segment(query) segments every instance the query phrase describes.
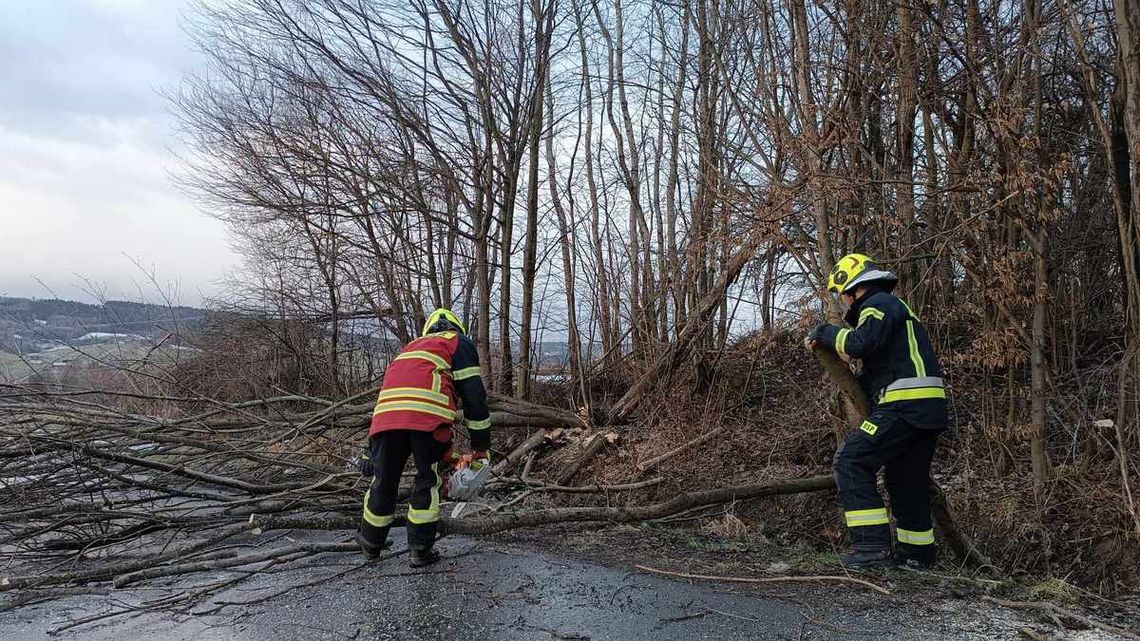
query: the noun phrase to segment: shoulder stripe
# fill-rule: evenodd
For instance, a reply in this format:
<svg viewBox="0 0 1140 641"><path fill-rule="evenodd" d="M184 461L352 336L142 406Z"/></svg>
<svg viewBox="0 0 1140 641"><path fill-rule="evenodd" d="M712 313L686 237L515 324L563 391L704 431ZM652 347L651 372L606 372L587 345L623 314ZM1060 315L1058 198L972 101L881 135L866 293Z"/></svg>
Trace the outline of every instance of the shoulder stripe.
<svg viewBox="0 0 1140 641"><path fill-rule="evenodd" d="M880 321L885 320L885 313L873 307L866 307L860 311L858 322L858 325L861 326L865 320L872 317Z"/></svg>
<svg viewBox="0 0 1140 641"><path fill-rule="evenodd" d="M908 319L906 322L907 334L910 357L915 370L915 376L921 378L926 376L926 371L925 364L921 356L914 326L914 321Z"/></svg>
<svg viewBox="0 0 1140 641"><path fill-rule="evenodd" d="M897 299L900 303L906 310L909 315L913 320L918 321L919 319L908 304L900 298Z"/></svg>
<svg viewBox="0 0 1140 641"><path fill-rule="evenodd" d="M433 353L422 350L411 350L399 354L392 360L402 360L413 359L426 360L432 363L442 370L449 370L450 366L443 358Z"/></svg>

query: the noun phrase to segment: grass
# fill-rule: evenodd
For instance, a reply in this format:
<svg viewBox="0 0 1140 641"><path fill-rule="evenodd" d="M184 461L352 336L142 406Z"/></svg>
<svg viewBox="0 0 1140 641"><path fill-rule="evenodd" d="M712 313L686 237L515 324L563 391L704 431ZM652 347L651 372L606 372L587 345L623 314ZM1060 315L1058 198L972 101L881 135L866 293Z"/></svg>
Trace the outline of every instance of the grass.
<svg viewBox="0 0 1140 641"><path fill-rule="evenodd" d="M1064 580L1056 577L1050 577L1025 587L1027 597L1031 600L1050 600L1073 601L1079 600L1079 591L1073 586Z"/></svg>

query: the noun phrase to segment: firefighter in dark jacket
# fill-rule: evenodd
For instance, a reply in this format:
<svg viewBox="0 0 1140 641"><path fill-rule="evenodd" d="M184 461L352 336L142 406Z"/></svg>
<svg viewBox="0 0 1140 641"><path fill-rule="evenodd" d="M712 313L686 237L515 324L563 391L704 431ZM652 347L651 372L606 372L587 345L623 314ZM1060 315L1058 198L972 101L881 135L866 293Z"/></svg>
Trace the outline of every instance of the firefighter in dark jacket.
<svg viewBox="0 0 1140 641"><path fill-rule="evenodd" d="M838 294L847 307L845 328L825 324L816 327L809 339L846 357L862 360L860 382L871 403L871 415L839 447L834 458L834 470L852 547L840 560L849 567L872 567L892 562L928 568L936 560L930 507L929 472L938 436L947 425L947 405L942 370L924 328L909 306L891 293L898 281L897 275L879 268L867 255L853 254L841 258L829 276L828 289ZM889 514L875 484L878 470L882 469L896 525L895 532L898 544L893 553Z"/></svg>
<svg viewBox="0 0 1140 641"><path fill-rule="evenodd" d="M434 547L440 515L440 498L443 479L451 464L452 425L457 416L457 401L461 402L476 466L489 464L490 434L490 417L475 344L466 336L464 326L449 309L437 309L427 318L421 337L408 343L387 367L369 430L369 456L361 471L374 477L364 499L363 516L356 539L365 555L376 556L389 545L388 532L393 521L400 479L409 455L413 458L417 469L407 515L407 534L412 566L419 567L433 563L440 558Z"/></svg>

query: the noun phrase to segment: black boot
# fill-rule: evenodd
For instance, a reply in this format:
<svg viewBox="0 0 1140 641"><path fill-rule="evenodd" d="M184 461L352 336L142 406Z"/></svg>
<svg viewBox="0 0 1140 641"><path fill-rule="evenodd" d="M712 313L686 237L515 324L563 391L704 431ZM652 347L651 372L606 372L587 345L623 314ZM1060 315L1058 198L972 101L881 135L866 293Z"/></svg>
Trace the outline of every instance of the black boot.
<svg viewBox="0 0 1140 641"><path fill-rule="evenodd" d="M887 566L892 563L892 551L890 546L857 546L853 547L844 554L840 555L840 561L843 566L854 569L867 569Z"/></svg>
<svg viewBox="0 0 1140 641"><path fill-rule="evenodd" d="M355 535L355 540L366 557L370 558L377 558L386 549L392 545L390 541L386 539L381 543L378 544L372 541L359 529Z"/></svg>
<svg viewBox="0 0 1140 641"><path fill-rule="evenodd" d="M438 562L441 558L439 553L435 550L431 548L425 549L418 549L412 548L409 563L410 567L417 568L424 567Z"/></svg>
<svg viewBox="0 0 1140 641"><path fill-rule="evenodd" d="M900 543L897 548L894 554L894 562L898 565L914 569L929 569L935 565L937 556L936 545L913 545Z"/></svg>

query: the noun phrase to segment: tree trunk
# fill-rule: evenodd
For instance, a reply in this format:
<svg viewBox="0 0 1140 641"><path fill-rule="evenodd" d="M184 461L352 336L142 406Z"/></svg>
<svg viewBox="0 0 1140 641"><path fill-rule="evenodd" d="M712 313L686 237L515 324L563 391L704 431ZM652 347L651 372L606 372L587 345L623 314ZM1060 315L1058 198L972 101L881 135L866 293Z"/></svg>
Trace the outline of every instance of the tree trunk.
<svg viewBox="0 0 1140 641"><path fill-rule="evenodd" d="M568 217L557 187L557 169L553 146L554 132L554 113L553 92L548 90L546 96L547 125L548 129L545 140L550 198L557 217L562 260L564 288L567 314L567 340L568 346L571 388L579 392L581 402L589 404L589 397L583 376L581 348L581 342L577 322L576 280L572 248L574 241L574 231L568 223Z"/></svg>
<svg viewBox="0 0 1140 641"><path fill-rule="evenodd" d="M1127 136L1132 169L1129 190L1130 198L1128 208L1118 216L1118 233L1124 266L1126 311L1125 324L1125 352L1121 365L1118 420L1132 447L1140 446L1140 271L1138 254L1140 246L1140 173L1137 169L1140 164L1140 0L1116 0L1114 4L1120 61L1118 68L1120 85L1124 88L1121 114Z"/></svg>
<svg viewBox="0 0 1140 641"><path fill-rule="evenodd" d="M534 87L528 115L529 129L527 223L523 262L522 305L520 324L520 339L517 369L515 380L515 394L520 398L529 399L530 395L533 304L535 283L538 222L539 158L540 143L544 121L545 86L549 53L549 29L553 28L552 8L540 8L537 0L531 0L531 10L535 25L536 66Z"/></svg>
<svg viewBox="0 0 1140 641"><path fill-rule="evenodd" d="M573 2L576 25L575 33L578 39L585 107L585 167L590 217L590 237L597 291L595 302L597 308L603 355L603 367L612 367L618 342L611 329L614 323L611 317L611 301L613 297L609 271L606 264L596 172L594 163L595 145L593 135L594 107L593 81L594 73L589 61L584 33L585 27L579 3Z"/></svg>
<svg viewBox="0 0 1140 641"><path fill-rule="evenodd" d="M1046 413L1047 395L1046 382L1047 378L1045 357L1046 325L1048 302L1048 290L1047 235L1043 229L1032 233L1035 255L1035 274L1036 288L1033 306L1032 331L1032 341L1030 358L1031 376L1031 460L1035 487L1039 493L1043 492L1048 479L1050 466L1047 451L1047 418Z"/></svg>
<svg viewBox="0 0 1140 641"><path fill-rule="evenodd" d="M790 0L789 4L791 16L793 45L792 50L792 63L795 75L797 115L804 134L802 141L806 180L817 185L822 178L823 166L818 107L810 80L812 65L810 54L810 41L804 0ZM822 189L813 189L810 198L815 225L818 277L825 278L835 260L831 242L831 226ZM831 297L824 297L828 317L834 320L839 318L839 308Z"/></svg>

